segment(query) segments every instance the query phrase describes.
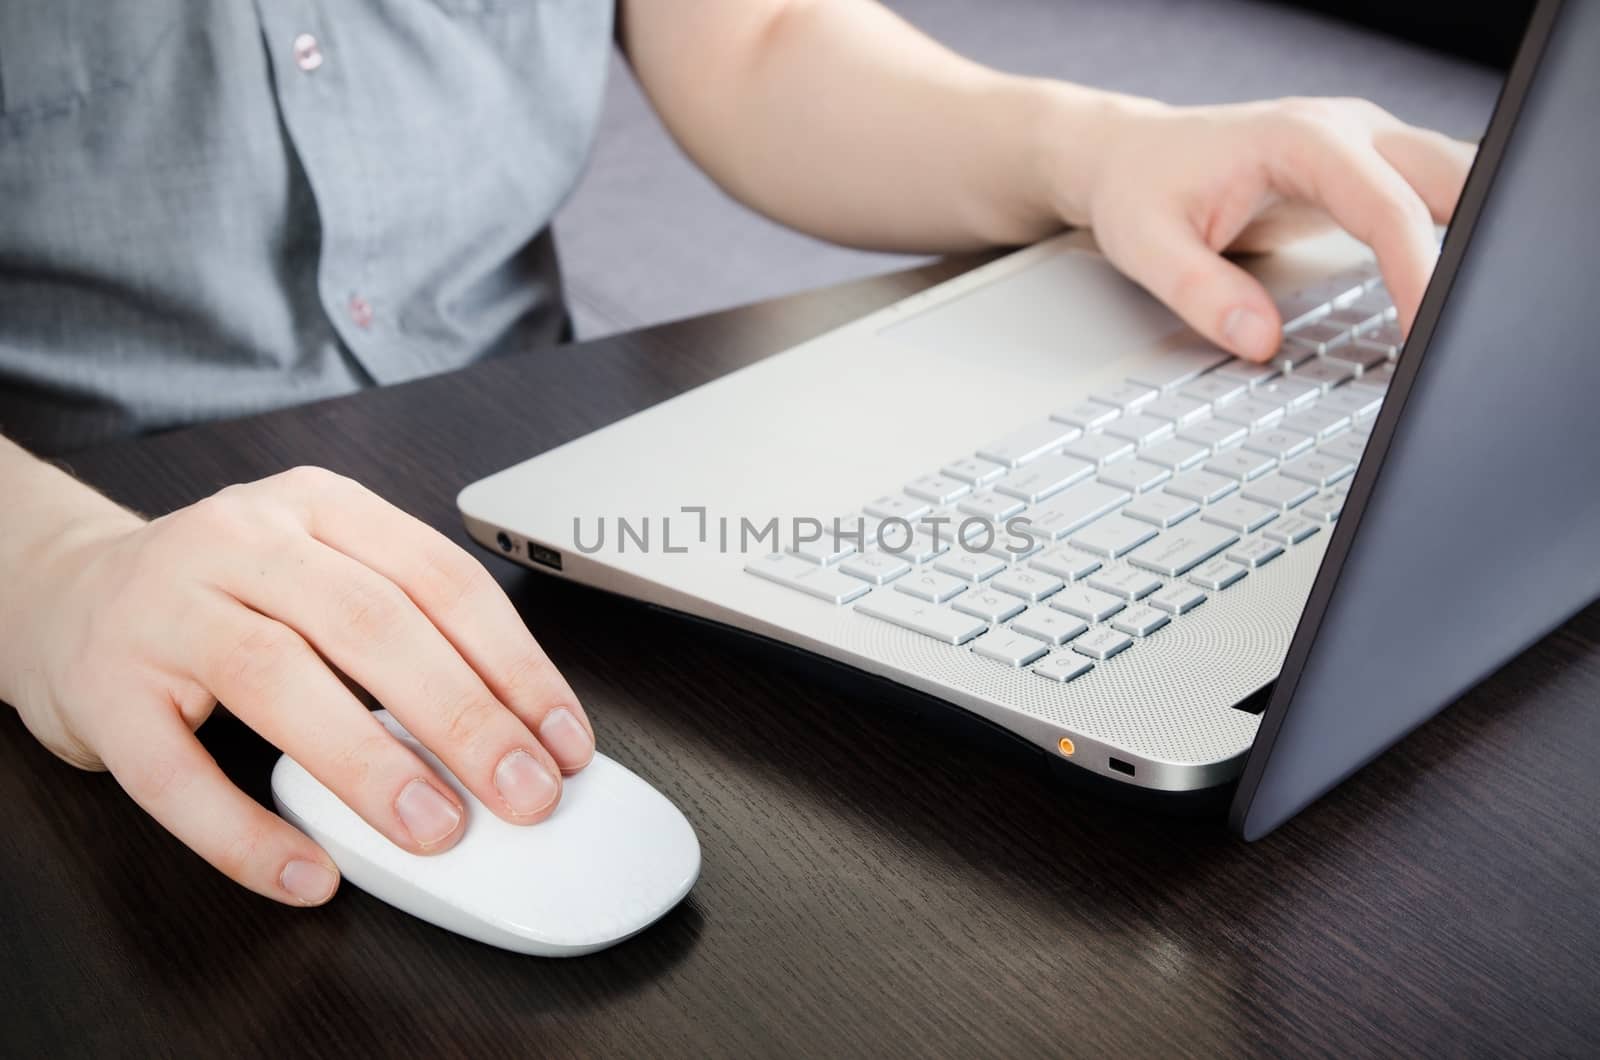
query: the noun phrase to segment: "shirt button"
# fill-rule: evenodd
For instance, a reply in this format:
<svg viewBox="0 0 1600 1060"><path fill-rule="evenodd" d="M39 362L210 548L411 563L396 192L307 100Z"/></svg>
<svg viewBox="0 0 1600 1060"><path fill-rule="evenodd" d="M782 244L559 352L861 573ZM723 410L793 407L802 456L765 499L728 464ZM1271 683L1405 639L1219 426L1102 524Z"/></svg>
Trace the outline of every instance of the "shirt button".
<svg viewBox="0 0 1600 1060"><path fill-rule="evenodd" d="M370 303L359 295L352 295L347 304L347 310L350 318L356 326L365 329L369 327L374 317L374 312Z"/></svg>
<svg viewBox="0 0 1600 1060"><path fill-rule="evenodd" d="M293 53L296 64L303 72L313 72L322 65L324 57L317 39L309 33L302 33L293 40Z"/></svg>

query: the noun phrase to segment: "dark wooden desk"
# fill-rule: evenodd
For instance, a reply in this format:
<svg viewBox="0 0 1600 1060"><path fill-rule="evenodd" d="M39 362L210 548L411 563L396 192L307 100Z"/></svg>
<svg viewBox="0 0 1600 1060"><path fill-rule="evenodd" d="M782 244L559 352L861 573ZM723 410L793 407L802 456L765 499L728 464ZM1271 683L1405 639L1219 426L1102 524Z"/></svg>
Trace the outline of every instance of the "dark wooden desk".
<svg viewBox="0 0 1600 1060"><path fill-rule="evenodd" d="M144 817L107 777L79 774L38 749L9 710L0 721L0 945L4 945L0 1054L360 1055L369 1054L1197 1054L1268 1053L1594 1054L1600 1030L1600 606L1583 613L1287 828L1253 847L1232 840L1217 822L1154 817L1062 790L1015 753L928 729L910 696L730 634L523 572L484 555L592 713L606 750L661 788L691 819L704 842L704 875L686 903L636 940L586 959L550 961L512 956L412 920L350 888L321 911L281 908L227 883ZM961 270L961 261L580 346L537 353L386 391L109 448L72 462L80 475L150 513L189 503L228 483L311 461L348 473L465 543L452 498L463 484ZM224 715L201 731L229 773L263 800L274 751Z"/></svg>

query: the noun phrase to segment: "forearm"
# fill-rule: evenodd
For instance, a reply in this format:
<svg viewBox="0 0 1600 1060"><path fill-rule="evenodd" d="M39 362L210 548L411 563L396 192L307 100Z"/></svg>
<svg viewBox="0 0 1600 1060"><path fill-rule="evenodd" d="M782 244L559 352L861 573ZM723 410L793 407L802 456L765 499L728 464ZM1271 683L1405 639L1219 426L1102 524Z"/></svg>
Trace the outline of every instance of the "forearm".
<svg viewBox="0 0 1600 1060"><path fill-rule="evenodd" d="M52 465L43 462L0 435L0 496L7 500L0 508L0 701L16 704L21 698L21 684L33 663L14 654L21 640L15 633L32 620L34 607L51 592L52 557L71 546L73 541L137 523L139 518Z"/></svg>
<svg viewBox="0 0 1600 1060"><path fill-rule="evenodd" d="M1100 142L1120 112L1149 103L1059 82L1003 75L955 55L874 2L863 0L823 0L728 4L713 0L626 0L622 42L641 80L671 131L694 160L736 198L781 222L831 241L880 249L932 252L1032 241L1068 223L1083 223Z"/></svg>

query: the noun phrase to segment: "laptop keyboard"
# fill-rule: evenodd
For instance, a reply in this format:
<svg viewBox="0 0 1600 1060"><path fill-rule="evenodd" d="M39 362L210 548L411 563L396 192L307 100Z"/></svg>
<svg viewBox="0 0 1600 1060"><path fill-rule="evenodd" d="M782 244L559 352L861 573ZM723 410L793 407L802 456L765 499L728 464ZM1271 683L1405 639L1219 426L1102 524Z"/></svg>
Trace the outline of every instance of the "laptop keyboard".
<svg viewBox="0 0 1600 1060"><path fill-rule="evenodd" d="M748 572L865 616L969 650L976 656L1063 684L1151 638L1336 521L1402 344L1393 306L1374 269L1345 272L1280 302L1287 337L1270 364L1243 362L1204 344L1171 352L1126 380L990 443L834 520L818 541L751 561ZM1016 517L1028 518L1031 543L1005 526Z"/></svg>

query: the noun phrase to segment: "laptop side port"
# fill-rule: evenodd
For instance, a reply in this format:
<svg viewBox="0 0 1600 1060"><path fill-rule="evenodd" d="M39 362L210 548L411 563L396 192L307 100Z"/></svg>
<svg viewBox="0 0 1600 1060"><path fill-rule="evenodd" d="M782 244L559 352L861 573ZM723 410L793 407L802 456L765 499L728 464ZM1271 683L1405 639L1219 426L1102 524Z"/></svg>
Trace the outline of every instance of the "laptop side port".
<svg viewBox="0 0 1600 1060"><path fill-rule="evenodd" d="M529 541L527 546L529 558L531 561L558 571L563 567L562 554L558 551Z"/></svg>

